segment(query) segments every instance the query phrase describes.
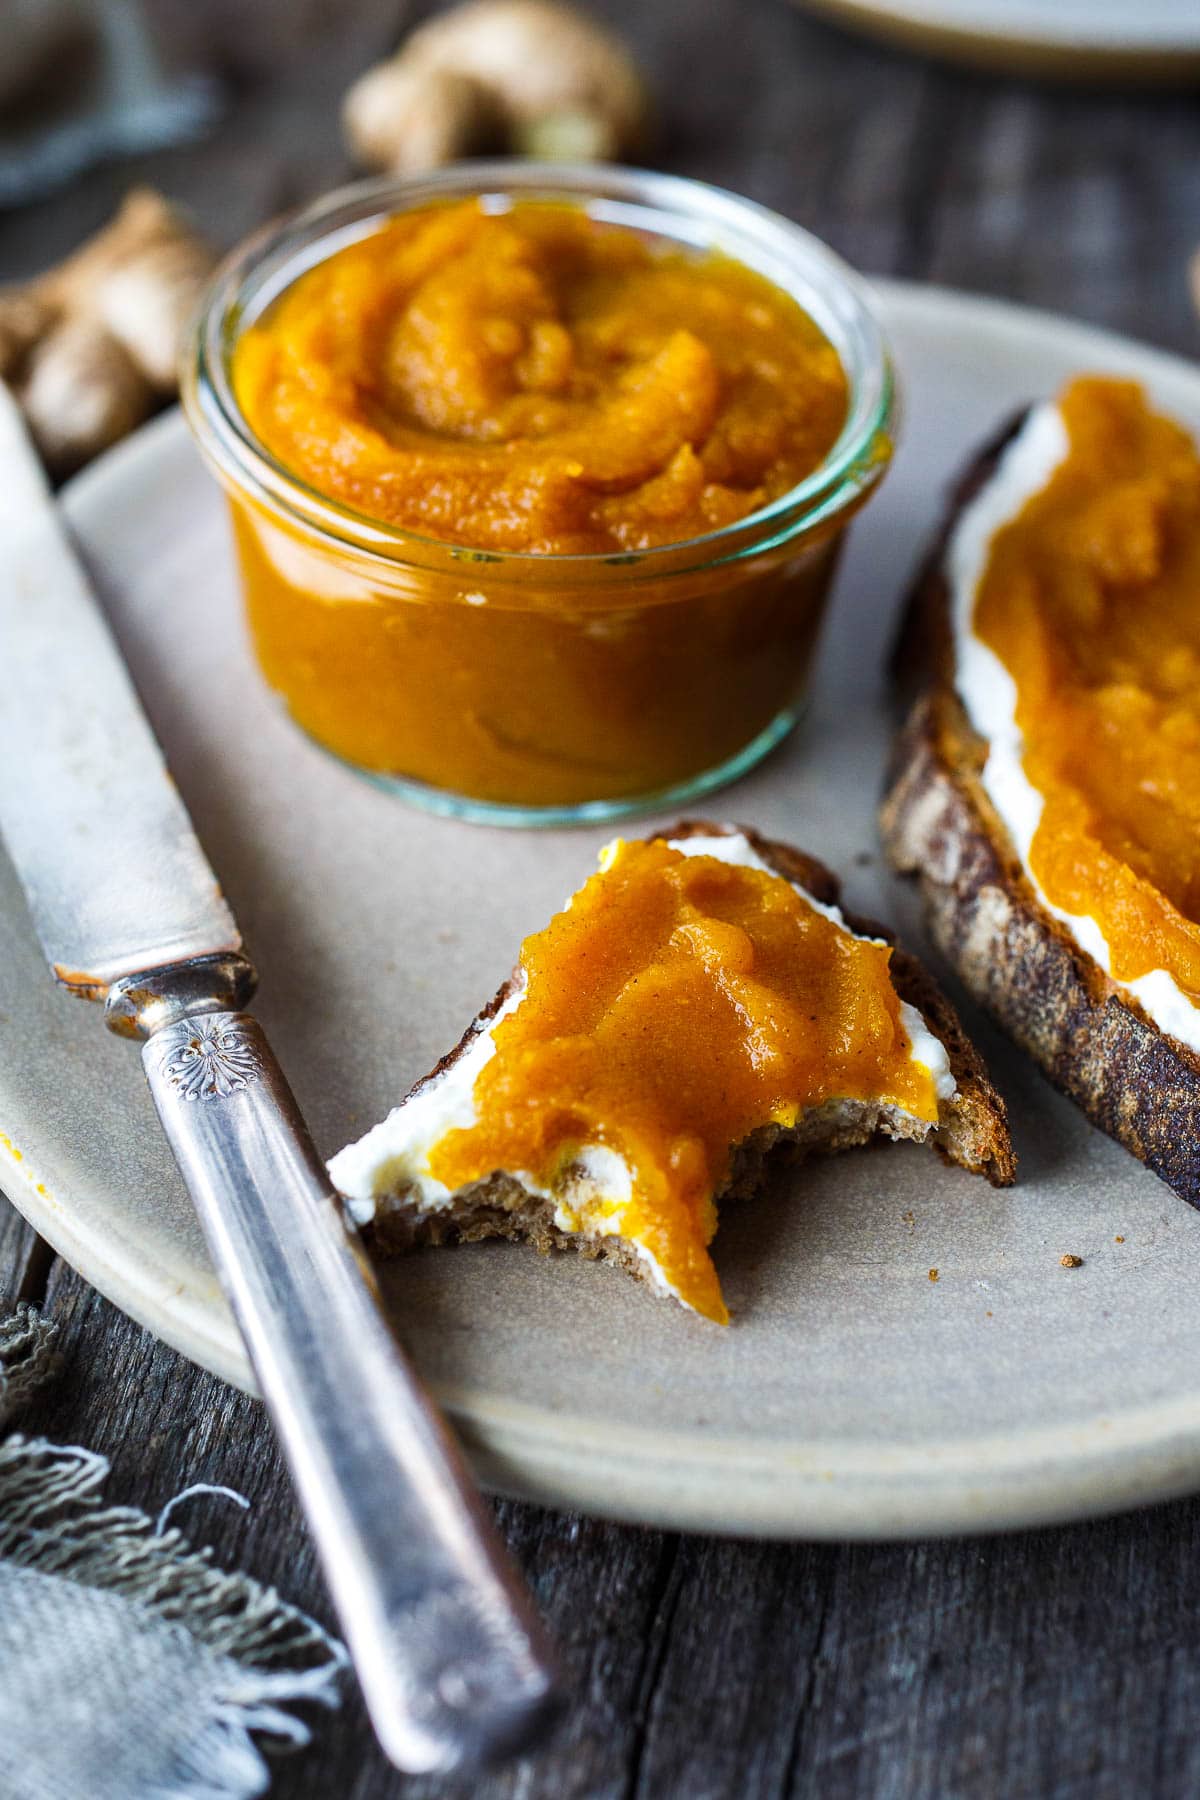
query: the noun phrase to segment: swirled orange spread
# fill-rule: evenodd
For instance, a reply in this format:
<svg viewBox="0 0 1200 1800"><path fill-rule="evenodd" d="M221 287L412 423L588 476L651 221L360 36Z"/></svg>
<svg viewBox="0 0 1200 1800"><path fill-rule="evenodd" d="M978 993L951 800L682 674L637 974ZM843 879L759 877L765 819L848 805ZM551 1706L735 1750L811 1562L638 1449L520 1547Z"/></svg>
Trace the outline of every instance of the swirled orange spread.
<svg viewBox="0 0 1200 1800"><path fill-rule="evenodd" d="M494 1027L494 1054L475 1077L475 1123L451 1129L429 1151L428 1171L452 1190L500 1170L523 1171L547 1189L584 1146L605 1145L631 1173L630 1197L593 1201L627 1241L646 1250L679 1298L709 1319L728 1318L708 1249L718 1223L714 1198L730 1175L732 1149L769 1124L793 1127L804 1112L838 1098L893 1105L932 1125L939 1117L934 1075L915 1058L889 972L890 946L856 936L787 881L771 873L652 841L617 843L604 866L545 929L525 941L520 958L526 986L521 1002ZM573 1228L593 1232L606 1228L586 1208Z"/></svg>
<svg viewBox="0 0 1200 1800"><path fill-rule="evenodd" d="M1200 455L1184 429L1150 411L1138 386L1089 377L1072 383L1057 402L1066 430L1068 448L1046 484L994 538L975 606L974 630L1008 669L1016 684L1025 773L1044 801L1028 854L1030 871L1053 906L1095 920L1108 946L1110 972L1121 983L1164 969L1193 1005L1200 1005Z"/></svg>
<svg viewBox="0 0 1200 1800"><path fill-rule="evenodd" d="M301 275L238 342L233 371L236 395L250 427L283 465L321 493L377 520L463 546L505 551L571 553L627 551L686 540L738 521L786 492L816 468L838 435L847 411L847 384L837 353L795 301L758 274L726 258L673 249L628 228L601 223L570 206L523 202L502 211L471 200L405 213Z"/></svg>

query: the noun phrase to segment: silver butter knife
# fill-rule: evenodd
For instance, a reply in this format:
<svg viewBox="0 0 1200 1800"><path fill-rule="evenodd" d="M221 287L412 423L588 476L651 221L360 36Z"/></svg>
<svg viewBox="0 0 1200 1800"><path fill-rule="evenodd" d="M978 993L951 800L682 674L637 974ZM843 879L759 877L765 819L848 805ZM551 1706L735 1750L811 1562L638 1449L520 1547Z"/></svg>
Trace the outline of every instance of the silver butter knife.
<svg viewBox="0 0 1200 1800"><path fill-rule="evenodd" d="M142 1059L156 1109L190 1193L291 1468L378 1736L390 1759L410 1773L477 1765L528 1745L554 1710L555 1678L545 1641L448 1434L390 1331L368 1266L260 1025L243 1011L256 977L82 568L70 547L14 403L0 382L0 824L53 974L72 992L103 1002L110 1029L143 1040Z"/></svg>

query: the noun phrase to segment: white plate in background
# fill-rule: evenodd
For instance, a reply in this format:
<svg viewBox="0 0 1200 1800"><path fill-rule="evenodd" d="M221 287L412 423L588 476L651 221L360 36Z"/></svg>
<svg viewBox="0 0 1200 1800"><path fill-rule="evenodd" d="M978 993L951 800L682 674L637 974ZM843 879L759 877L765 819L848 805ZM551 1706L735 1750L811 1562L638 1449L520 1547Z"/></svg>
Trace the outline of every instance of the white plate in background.
<svg viewBox="0 0 1200 1800"><path fill-rule="evenodd" d="M804 8L850 28L911 49L1017 75L1061 77L1077 81L1189 83L1200 77L1200 7L1195 0L796 0Z"/></svg>

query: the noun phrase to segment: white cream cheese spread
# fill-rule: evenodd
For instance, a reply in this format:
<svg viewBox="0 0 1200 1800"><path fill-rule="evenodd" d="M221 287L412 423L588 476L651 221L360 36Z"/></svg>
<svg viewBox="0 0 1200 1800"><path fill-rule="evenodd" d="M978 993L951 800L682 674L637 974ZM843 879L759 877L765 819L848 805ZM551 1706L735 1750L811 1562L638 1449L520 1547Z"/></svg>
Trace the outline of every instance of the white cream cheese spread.
<svg viewBox="0 0 1200 1800"><path fill-rule="evenodd" d="M1111 975L1111 952L1097 921L1088 914L1069 914L1049 901L1030 868L1030 848L1042 814L1044 799L1024 772L1024 740L1017 722L1017 691L1013 679L996 654L973 633L975 604L995 535L1021 512L1027 501L1044 488L1069 449L1067 429L1059 408L1050 402L1035 405L1002 453L991 476L962 510L949 537L944 566L949 589L957 690L971 725L989 747L982 782L1039 900L1104 971ZM1160 1029L1200 1052L1200 1013L1166 970L1158 969L1122 985Z"/></svg>

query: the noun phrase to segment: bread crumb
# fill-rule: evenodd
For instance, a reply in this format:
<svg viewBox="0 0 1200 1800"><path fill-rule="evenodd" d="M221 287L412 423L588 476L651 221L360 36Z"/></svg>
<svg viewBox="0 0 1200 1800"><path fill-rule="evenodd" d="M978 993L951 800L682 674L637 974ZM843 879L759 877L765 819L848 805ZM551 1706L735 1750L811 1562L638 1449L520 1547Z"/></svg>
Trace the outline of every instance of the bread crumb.
<svg viewBox="0 0 1200 1800"><path fill-rule="evenodd" d="M912 1210L907 1210L901 1214L901 1221L907 1225L911 1230L915 1225L915 1216Z"/></svg>
<svg viewBox="0 0 1200 1800"><path fill-rule="evenodd" d="M928 1275L928 1279L932 1282L937 1282L939 1278L939 1271L937 1267L929 1268Z"/></svg>
<svg viewBox="0 0 1200 1800"><path fill-rule="evenodd" d="M992 1311L988 1311L984 1314L986 1318L990 1319L994 1316Z"/></svg>
<svg viewBox="0 0 1200 1800"><path fill-rule="evenodd" d="M1063 1254L1060 1258L1060 1265L1065 1268L1073 1268L1082 1266L1084 1259L1080 1256L1072 1254Z"/></svg>
<svg viewBox="0 0 1200 1800"><path fill-rule="evenodd" d="M1116 1235L1114 1238L1114 1242L1118 1244L1124 1243L1125 1239L1123 1235Z"/></svg>

